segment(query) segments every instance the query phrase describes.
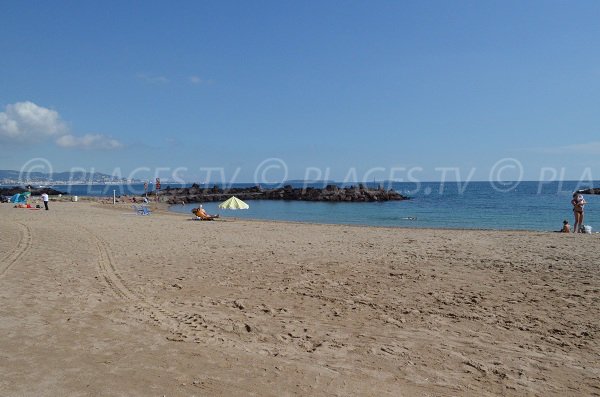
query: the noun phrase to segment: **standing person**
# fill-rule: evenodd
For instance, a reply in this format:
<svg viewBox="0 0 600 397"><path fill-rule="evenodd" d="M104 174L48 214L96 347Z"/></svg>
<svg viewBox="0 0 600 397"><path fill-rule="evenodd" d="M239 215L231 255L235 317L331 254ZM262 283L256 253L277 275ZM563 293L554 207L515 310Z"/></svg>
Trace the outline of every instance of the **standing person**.
<svg viewBox="0 0 600 397"><path fill-rule="evenodd" d="M49 199L48 194L44 192L45 193L42 193L41 197L44 203L45 209L46 210L48 210L48 203Z"/></svg>
<svg viewBox="0 0 600 397"><path fill-rule="evenodd" d="M582 195L576 192L573 194L573 198L570 203L573 205L573 209L575 221L573 228L573 233L580 233L583 226L584 216L584 207L586 202Z"/></svg>

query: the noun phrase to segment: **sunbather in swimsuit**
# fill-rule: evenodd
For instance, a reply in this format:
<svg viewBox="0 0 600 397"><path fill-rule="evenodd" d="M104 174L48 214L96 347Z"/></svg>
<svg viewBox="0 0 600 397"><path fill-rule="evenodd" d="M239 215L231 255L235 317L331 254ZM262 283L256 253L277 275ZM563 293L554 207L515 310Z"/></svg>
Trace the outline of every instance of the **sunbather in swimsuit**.
<svg viewBox="0 0 600 397"><path fill-rule="evenodd" d="M197 208L196 208L192 211L197 217L201 219L210 220L218 218L219 217L218 213L217 215L209 215L201 206Z"/></svg>
<svg viewBox="0 0 600 397"><path fill-rule="evenodd" d="M573 210L575 219L573 230L574 233L579 233L582 226L583 226L584 214L584 207L586 202L582 195L574 192L571 202L573 206Z"/></svg>

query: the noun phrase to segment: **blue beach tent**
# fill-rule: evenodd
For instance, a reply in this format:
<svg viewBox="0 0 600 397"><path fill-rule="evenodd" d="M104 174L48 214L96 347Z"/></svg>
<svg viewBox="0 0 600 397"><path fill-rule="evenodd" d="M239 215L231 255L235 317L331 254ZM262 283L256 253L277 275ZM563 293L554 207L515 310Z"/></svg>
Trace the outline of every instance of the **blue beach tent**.
<svg viewBox="0 0 600 397"><path fill-rule="evenodd" d="M30 192L25 192L23 193L18 193L14 195L10 198L10 202L13 203L26 203L26 202L28 198L31 194Z"/></svg>

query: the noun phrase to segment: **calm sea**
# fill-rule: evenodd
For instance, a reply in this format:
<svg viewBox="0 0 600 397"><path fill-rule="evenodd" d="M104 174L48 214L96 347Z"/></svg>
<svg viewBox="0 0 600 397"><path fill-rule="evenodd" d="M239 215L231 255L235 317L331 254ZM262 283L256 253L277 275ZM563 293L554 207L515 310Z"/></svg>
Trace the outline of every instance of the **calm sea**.
<svg viewBox="0 0 600 397"><path fill-rule="evenodd" d="M224 217L230 217L322 223L406 227L498 229L514 229L548 231L561 229L563 219L567 219L573 225L573 216L570 203L572 192L576 189L600 186L600 181L581 183L574 181L557 182L508 182L504 184L486 182L406 183L392 183L391 188L409 196L411 200L396 202L372 203L339 203L284 201L249 201L250 209L234 211L219 210L216 203L203 204L208 213L219 213ZM87 185L55 186L59 190L67 191L73 195L112 196L114 188L117 195L143 193L143 185ZM587 202L585 224L591 225L594 231L600 231L600 196L586 195ZM190 214L190 210L198 204L191 204L183 206L173 206L172 211ZM251 185L238 184L234 187Z"/></svg>

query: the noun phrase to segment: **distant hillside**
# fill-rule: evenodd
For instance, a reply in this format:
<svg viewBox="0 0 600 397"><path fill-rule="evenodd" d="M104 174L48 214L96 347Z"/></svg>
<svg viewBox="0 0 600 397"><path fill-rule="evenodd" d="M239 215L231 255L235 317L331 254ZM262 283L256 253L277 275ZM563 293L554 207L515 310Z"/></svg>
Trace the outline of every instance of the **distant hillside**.
<svg viewBox="0 0 600 397"><path fill-rule="evenodd" d="M49 173L37 172L21 173L20 171L12 170L0 170L0 184L15 184L38 183L66 182L77 183L107 183L128 182L126 178L119 177L97 172L90 173L81 171L71 172L63 172Z"/></svg>

